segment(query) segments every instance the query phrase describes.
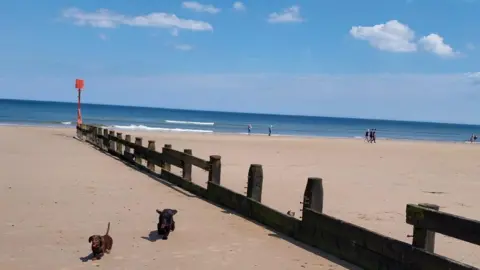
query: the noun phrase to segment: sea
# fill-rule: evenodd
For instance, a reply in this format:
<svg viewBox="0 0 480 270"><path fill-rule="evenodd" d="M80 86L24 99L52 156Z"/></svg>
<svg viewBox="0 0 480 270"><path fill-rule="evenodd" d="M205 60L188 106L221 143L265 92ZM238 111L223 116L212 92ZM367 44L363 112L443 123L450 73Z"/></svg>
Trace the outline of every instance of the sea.
<svg viewBox="0 0 480 270"><path fill-rule="evenodd" d="M247 134L248 125L252 126L252 134L264 135L268 133L268 127L272 126L272 136L309 136L351 138L363 139L366 129L377 129L377 139L394 139L467 142L472 134L480 134L480 125L474 125L438 123L344 118L243 113L188 110L111 105L82 104L82 114L84 123L95 124L118 129L163 132L212 133ZM0 99L0 125L14 125L68 127L74 127L76 123L77 103Z"/></svg>

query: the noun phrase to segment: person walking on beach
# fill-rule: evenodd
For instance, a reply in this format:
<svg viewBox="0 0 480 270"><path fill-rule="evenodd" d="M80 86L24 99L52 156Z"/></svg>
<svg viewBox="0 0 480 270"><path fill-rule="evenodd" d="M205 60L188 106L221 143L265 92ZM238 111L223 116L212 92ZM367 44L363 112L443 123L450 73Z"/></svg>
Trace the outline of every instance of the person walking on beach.
<svg viewBox="0 0 480 270"><path fill-rule="evenodd" d="M470 140L471 144L472 143L476 142L477 138L478 137L474 134L472 134Z"/></svg>
<svg viewBox="0 0 480 270"><path fill-rule="evenodd" d="M248 127L248 135L252 134L251 133L252 126L249 124Z"/></svg>
<svg viewBox="0 0 480 270"><path fill-rule="evenodd" d="M365 140L366 142L370 142L369 138L370 130L371 129L367 129L365 133Z"/></svg>
<svg viewBox="0 0 480 270"><path fill-rule="evenodd" d="M376 129L373 129L372 134L372 138L371 138L373 143L376 143Z"/></svg>
<svg viewBox="0 0 480 270"><path fill-rule="evenodd" d="M272 125L269 126L268 136L271 136L272 130Z"/></svg>

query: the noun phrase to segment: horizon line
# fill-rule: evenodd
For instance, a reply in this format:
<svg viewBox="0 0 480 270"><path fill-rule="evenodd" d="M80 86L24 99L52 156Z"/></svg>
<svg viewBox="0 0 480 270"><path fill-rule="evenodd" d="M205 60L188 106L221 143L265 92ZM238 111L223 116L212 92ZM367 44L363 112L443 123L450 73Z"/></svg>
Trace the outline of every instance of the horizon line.
<svg viewBox="0 0 480 270"><path fill-rule="evenodd" d="M260 113L250 112L230 111L207 110L195 109L184 109L178 108L160 107L132 105L117 104L97 103L80 103L84 105L109 106L114 106L135 108L158 109L174 110L185 111L208 112L218 113L243 114L273 116L301 117L312 118L320 118L343 119L357 120L380 121L402 122L405 123L418 123L455 125L474 126L478 127L480 124L456 123L447 122L425 121L402 120L396 119L379 119L367 118L351 117L329 116L311 115L293 114L271 113ZM19 101L52 103L56 103L77 104L77 102L67 101L44 100L24 99L0 98L0 101Z"/></svg>

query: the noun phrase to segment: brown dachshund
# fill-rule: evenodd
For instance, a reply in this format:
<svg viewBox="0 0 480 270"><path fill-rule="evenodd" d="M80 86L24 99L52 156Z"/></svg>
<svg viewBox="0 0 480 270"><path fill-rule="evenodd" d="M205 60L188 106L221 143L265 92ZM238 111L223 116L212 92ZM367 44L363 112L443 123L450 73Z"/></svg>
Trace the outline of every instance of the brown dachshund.
<svg viewBox="0 0 480 270"><path fill-rule="evenodd" d="M109 221L105 235L101 236L102 235L93 235L89 237L88 241L92 243L91 246L92 251L93 255L93 259L101 259L102 257L105 253L109 254L112 248L113 242L113 238L109 235L110 223Z"/></svg>

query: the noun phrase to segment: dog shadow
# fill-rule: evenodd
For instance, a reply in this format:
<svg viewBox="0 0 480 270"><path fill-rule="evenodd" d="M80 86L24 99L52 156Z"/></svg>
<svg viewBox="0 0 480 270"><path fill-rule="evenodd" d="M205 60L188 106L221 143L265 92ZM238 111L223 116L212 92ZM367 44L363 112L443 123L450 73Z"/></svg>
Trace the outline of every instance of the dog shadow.
<svg viewBox="0 0 480 270"><path fill-rule="evenodd" d="M90 253L90 254L84 257L80 257L79 259L83 262L87 262L93 259L94 257L93 253Z"/></svg>
<svg viewBox="0 0 480 270"><path fill-rule="evenodd" d="M140 238L147 240L151 242L156 242L158 240L163 240L163 235L158 235L157 231L155 230L153 231L151 231L148 236L143 236Z"/></svg>

